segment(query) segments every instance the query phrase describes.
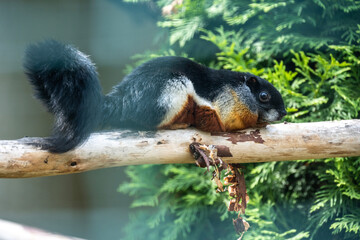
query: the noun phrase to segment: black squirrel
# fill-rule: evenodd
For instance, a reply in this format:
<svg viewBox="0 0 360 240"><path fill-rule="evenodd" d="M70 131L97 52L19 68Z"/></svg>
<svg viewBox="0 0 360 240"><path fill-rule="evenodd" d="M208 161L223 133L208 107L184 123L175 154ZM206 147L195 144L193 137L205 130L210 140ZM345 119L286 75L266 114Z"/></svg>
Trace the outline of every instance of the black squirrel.
<svg viewBox="0 0 360 240"><path fill-rule="evenodd" d="M162 57L153 59L137 67L106 95L102 94L95 66L88 57L73 46L65 44L52 40L48 40L40 43L31 45L27 48L24 61L27 76L35 91L35 96L42 101L49 111L55 115L55 120L52 136L48 138L41 144L41 148L57 153L69 151L85 141L91 133L97 130L108 128L127 128L141 130L170 129L184 128L189 126L193 126L201 130L211 132L230 131L263 125L269 122L280 120L286 113L281 95L270 83L259 77L249 73L236 72L228 70L217 70L209 68L182 57Z"/></svg>

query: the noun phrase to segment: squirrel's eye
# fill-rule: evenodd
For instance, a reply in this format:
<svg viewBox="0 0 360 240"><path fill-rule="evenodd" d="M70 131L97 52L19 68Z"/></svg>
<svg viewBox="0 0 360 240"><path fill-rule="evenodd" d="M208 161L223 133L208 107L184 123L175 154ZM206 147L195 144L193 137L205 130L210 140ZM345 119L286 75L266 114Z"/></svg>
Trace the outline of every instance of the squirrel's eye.
<svg viewBox="0 0 360 240"><path fill-rule="evenodd" d="M269 102L270 98L270 94L268 92L264 91L262 92L260 92L259 97L260 101L263 102Z"/></svg>

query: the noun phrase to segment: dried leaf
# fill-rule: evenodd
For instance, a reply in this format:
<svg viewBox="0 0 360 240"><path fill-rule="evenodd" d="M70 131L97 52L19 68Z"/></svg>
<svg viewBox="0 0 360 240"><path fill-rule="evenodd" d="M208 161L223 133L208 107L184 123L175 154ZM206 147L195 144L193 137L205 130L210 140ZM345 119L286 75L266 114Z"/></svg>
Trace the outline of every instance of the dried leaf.
<svg viewBox="0 0 360 240"><path fill-rule="evenodd" d="M217 186L217 192L224 192L224 185L220 179L221 171L227 169L227 176L223 179L225 185L230 185L227 190L231 198L228 207L228 211L232 211L239 212L239 214L244 214L246 207L249 198L246 192L246 187L244 175L239 169L244 167L237 164L227 164L221 160L218 156L218 151L217 146L213 145L209 145L209 146L195 142L189 145L190 151L193 155L196 161L196 164L200 167L207 168L208 173L210 166L214 166L214 170L212 174L212 180L214 180ZM241 235L239 239L241 239L243 235L248 229L250 227L248 223L240 217L236 218L238 219L233 220L234 227L236 232Z"/></svg>
<svg viewBox="0 0 360 240"><path fill-rule="evenodd" d="M240 235L241 236L237 239L240 240L241 240L243 235L250 227L249 223L245 221L245 220L240 217L236 218L238 219L233 219L233 223L236 233Z"/></svg>
<svg viewBox="0 0 360 240"><path fill-rule="evenodd" d="M239 210L243 214L245 213L246 205L248 200L248 196L246 192L246 186L245 181L244 174L239 172L238 167L237 167L230 163L229 167L231 172L232 173L227 180L228 182L233 183L228 189L229 193L230 196L235 197L237 202L241 202L239 205L239 209L236 205L234 208L235 211Z"/></svg>

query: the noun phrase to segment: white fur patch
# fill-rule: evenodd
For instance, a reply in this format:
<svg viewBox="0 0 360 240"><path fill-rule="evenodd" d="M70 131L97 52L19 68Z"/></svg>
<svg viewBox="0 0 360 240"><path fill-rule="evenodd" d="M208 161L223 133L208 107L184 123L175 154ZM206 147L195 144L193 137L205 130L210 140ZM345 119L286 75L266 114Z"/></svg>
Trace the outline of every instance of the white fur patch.
<svg viewBox="0 0 360 240"><path fill-rule="evenodd" d="M169 123L173 118L178 113L182 110L187 101L189 96L193 97L193 98L197 105L203 106L207 106L213 109L211 102L203 98L199 97L196 93L193 84L186 76L182 76L177 78L171 79L168 81L162 94L158 101L159 106L164 107L168 110L162 122L157 126L160 127Z"/></svg>
<svg viewBox="0 0 360 240"><path fill-rule="evenodd" d="M279 113L274 109L270 109L270 110L265 112L263 116L264 120L271 122L276 121L277 121L279 117Z"/></svg>

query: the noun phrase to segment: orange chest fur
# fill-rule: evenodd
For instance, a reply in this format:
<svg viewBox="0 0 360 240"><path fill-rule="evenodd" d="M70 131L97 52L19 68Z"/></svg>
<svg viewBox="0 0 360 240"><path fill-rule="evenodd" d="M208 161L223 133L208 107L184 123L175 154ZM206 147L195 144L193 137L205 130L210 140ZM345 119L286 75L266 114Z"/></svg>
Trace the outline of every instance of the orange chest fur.
<svg viewBox="0 0 360 240"><path fill-rule="evenodd" d="M257 114L250 111L247 106L240 101L236 96L232 94L233 101L227 101L224 103L215 102L213 107L200 105L197 104L192 96L188 95L187 100L183 105L180 111L179 110L175 116L173 116L169 122L159 127L161 129L171 129L184 128L189 126L193 126L201 130L209 132L214 132L231 131L255 126L257 122L258 116Z"/></svg>

